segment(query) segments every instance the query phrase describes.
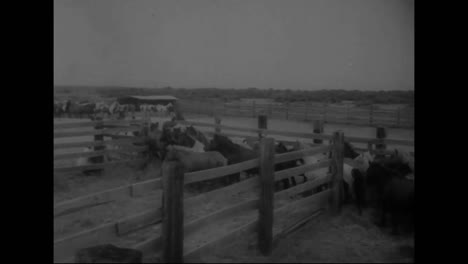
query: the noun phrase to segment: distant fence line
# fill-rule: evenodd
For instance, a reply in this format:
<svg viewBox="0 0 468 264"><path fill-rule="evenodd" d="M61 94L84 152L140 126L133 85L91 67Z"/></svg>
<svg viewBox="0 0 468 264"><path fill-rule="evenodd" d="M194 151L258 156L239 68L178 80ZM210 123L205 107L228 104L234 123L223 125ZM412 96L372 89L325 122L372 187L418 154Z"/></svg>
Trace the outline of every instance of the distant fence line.
<svg viewBox="0 0 468 264"><path fill-rule="evenodd" d="M304 121L321 120L326 123L349 124L357 125L380 126L410 128L414 128L414 108L406 107L393 110L384 110L372 105L364 107L344 106L341 107L327 104L305 103L293 103L280 104L276 103L268 104L255 104L257 103L247 104L238 102L230 103L232 102L224 103L217 100L206 100L202 101L188 100L180 100L179 104L183 113L194 113L210 115L212 116L217 115L247 117L255 117L260 114L266 114L269 118Z"/></svg>

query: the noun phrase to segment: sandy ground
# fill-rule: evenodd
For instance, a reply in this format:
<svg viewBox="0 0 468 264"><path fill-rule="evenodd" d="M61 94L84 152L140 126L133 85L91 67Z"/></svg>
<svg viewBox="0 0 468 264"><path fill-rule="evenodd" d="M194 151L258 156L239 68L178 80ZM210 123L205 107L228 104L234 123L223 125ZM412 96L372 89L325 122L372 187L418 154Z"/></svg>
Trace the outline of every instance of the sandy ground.
<svg viewBox="0 0 468 264"><path fill-rule="evenodd" d="M340 215L334 218L325 212L278 242L275 246L271 255L267 257L263 256L259 253L255 244L256 238L255 234L245 239L235 241L229 246L202 257L199 261L209 263L269 263L386 263L411 263L414 252L414 239L410 236L393 237L388 234L388 230L381 230L371 223L369 210L360 217L352 206L346 206Z"/></svg>

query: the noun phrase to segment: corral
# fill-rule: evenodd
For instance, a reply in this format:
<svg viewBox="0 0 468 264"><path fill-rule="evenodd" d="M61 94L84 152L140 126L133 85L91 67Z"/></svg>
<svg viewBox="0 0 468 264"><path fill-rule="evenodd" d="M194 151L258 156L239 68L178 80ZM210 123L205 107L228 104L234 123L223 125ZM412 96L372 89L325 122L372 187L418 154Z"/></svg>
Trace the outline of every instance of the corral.
<svg viewBox="0 0 468 264"><path fill-rule="evenodd" d="M200 194L186 192L182 201L168 196L166 209L172 201L183 203L183 223L180 214L173 217L179 217L179 225L183 224L184 236L183 254L186 261L205 259L224 246L237 237L239 243L245 238L246 243L257 228L258 223L270 223L259 226L270 226L271 230L260 229L261 239L260 245L263 249L271 247L271 238L278 238L303 221L329 207L328 199L333 192L335 199L332 208L336 209L339 193L333 184L327 189L311 195L299 195L340 178L339 168L345 161L338 155L339 151L340 134L335 132L334 137L325 128L325 134L302 133L281 131L273 126L269 129L254 128L255 119L242 128L230 125L228 120L218 120L215 124L204 122L179 122L186 124L192 124L199 129L208 128L205 132L212 134L217 132L234 136L238 135L256 137L260 135L265 138L263 144L268 145L268 137L287 141L299 138L304 140L323 139L325 144L308 151L307 155L327 151L333 151L333 158L314 166L305 166L283 171L274 172L275 181L301 171L318 169L317 173L321 175L317 179L277 193L269 192L270 199L264 195L268 190L265 186L265 179L273 180L270 166L275 162L288 160L306 154L306 150L273 156L264 151L261 158L217 169L184 174L183 177L186 184L204 179L213 178L254 167L260 167L263 172L259 177L244 180L238 183ZM149 256L145 261L155 261L155 255L164 249L163 231L169 232L173 226L162 228L161 195L168 192L161 187L171 179L180 179L181 175L170 169L171 164L166 164L162 171L163 178L157 178L158 168L153 170L155 178L64 201L54 204L55 226L68 225L72 228L66 232L54 231L54 261L71 261L76 249L102 243L110 242L123 246L141 249ZM94 216L92 211L101 213L100 218L110 218L93 225L81 232L64 218L80 212L84 218ZM54 137L59 136L108 135L123 131L133 131L137 129L128 122L124 127L101 130L58 132L54 132ZM403 145L409 147L413 145L412 141L404 140L377 140L373 138L362 138L350 136L343 137L348 141L360 143L367 147L384 142L390 145ZM98 146L115 144L130 140L123 136L105 143L93 141L82 143L60 143L53 146L67 147ZM104 163L82 168L74 168L74 170L105 168L112 166ZM87 157L102 156L104 152L95 151ZM118 216L120 210L127 210L126 217ZM60 125L55 128L72 128L72 125ZM125 160L112 164L114 167L129 161ZM89 123L93 128L103 124ZM260 219L256 217L258 210L262 211ZM82 156L71 154L66 158ZM61 172L73 170L68 167ZM169 177L172 173L180 177ZM328 144L330 140L334 140L333 144ZM330 165L332 170L328 171Z"/></svg>

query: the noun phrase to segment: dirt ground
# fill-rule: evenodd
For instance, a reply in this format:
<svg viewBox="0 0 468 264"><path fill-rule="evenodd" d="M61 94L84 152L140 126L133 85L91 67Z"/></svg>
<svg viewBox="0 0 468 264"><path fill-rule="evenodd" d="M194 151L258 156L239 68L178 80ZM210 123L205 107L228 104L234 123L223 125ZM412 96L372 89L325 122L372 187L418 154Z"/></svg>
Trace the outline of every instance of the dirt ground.
<svg viewBox="0 0 468 264"><path fill-rule="evenodd" d="M412 263L414 256L414 237L407 235L396 237L391 236L387 229L382 230L371 223L369 210L360 217L352 206L346 206L339 216L334 217L325 212L290 234L286 237L279 240L275 246L271 255L267 257L263 256L259 253L255 244L256 238L255 233L246 240L235 241L229 246L200 258L200 262L212 263L320 263Z"/></svg>

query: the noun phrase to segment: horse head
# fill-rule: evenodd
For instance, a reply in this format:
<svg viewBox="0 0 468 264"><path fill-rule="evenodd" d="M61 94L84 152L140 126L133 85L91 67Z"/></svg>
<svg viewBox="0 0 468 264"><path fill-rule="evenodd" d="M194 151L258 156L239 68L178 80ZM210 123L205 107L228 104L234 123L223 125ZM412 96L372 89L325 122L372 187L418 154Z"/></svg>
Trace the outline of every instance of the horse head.
<svg viewBox="0 0 468 264"><path fill-rule="evenodd" d="M344 157L346 158L350 158L354 160L354 159L360 155L349 142L345 141L344 144Z"/></svg>

